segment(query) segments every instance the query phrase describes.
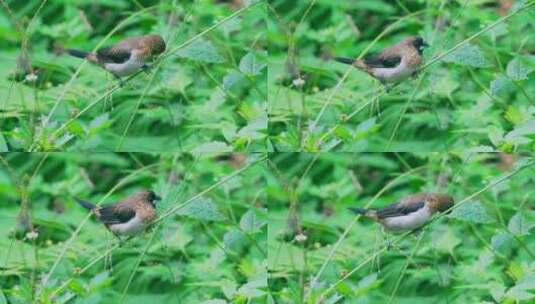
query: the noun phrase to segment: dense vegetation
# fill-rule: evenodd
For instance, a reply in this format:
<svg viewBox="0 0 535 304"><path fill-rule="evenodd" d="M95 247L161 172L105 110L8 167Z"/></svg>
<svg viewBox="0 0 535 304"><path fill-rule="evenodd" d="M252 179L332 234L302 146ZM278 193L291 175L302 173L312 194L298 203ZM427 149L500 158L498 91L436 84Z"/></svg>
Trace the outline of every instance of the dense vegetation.
<svg viewBox="0 0 535 304"><path fill-rule="evenodd" d="M267 287L266 257L267 211L265 202L262 155L247 156L236 154L214 157L193 156L185 154L87 154L75 155L71 153L10 153L0 157L0 303L32 303L204 303L214 303L264 301ZM156 206L161 219L148 231L135 238L125 239L120 245L110 232L84 209L74 201L74 197L107 203L116 202L138 191L151 189L164 199Z"/></svg>
<svg viewBox="0 0 535 304"><path fill-rule="evenodd" d="M268 243L270 278L270 290L281 303L316 303L321 299L326 303L531 303L535 297L535 236L531 231L535 224L534 198L535 192L535 159L515 155L488 153L375 153L347 154L343 153L311 154L281 153L271 157L268 179L269 223ZM347 209L353 207L378 207L393 203L406 195L425 191L448 193L454 197L456 204L452 212L440 216L418 233L396 235L386 234L372 221L357 217Z"/></svg>
<svg viewBox="0 0 535 304"><path fill-rule="evenodd" d="M535 41L532 37L535 29L535 1L529 1L315 1L300 1L270 0L268 25L269 71L268 88L271 145L278 151L459 151L467 149L482 151L501 151L534 150L535 115ZM380 50L412 35L420 35L432 46L424 51L425 61L429 64L416 78L404 81L387 93L380 84L365 73L328 59L334 56L357 57Z"/></svg>
<svg viewBox="0 0 535 304"><path fill-rule="evenodd" d="M96 151L264 151L267 124L266 107L266 58L265 31L242 31L243 28L264 28L264 9L261 1L238 6L212 1L81 1L3 1L0 13L0 38L2 42L0 76L0 151L87 150ZM92 50L98 46L108 46L125 38L149 34L158 33L166 40L167 50L154 64L150 73L139 73L129 79L123 87L119 87L117 81L102 69L59 52L60 47Z"/></svg>

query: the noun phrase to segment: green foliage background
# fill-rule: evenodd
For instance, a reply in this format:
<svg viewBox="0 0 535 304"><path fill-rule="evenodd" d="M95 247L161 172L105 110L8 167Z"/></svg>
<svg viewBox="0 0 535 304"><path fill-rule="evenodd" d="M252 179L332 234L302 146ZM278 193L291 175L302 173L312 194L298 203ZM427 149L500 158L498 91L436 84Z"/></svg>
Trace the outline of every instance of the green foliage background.
<svg viewBox="0 0 535 304"><path fill-rule="evenodd" d="M514 5L509 9L500 7L498 1L388 1L384 0L342 1L301 1L273 0L268 7L269 87L270 142L274 151L462 151L469 149L480 151L509 151L534 150L535 116L535 41L532 34L535 27L535 10L533 1L499 1ZM409 35L420 35L432 46L424 52L425 61L429 62L480 31L488 28L506 14L515 14L510 18L498 23L495 27L477 36L467 44L426 68L417 79L408 79L397 86L389 93L385 93L381 85L365 73L328 59L334 56L357 57L365 51L371 53L398 42Z"/></svg>
<svg viewBox="0 0 535 304"><path fill-rule="evenodd" d="M2 39L0 77L0 151L33 150L90 151L234 151L264 151L267 124L266 105L266 55L265 30L243 31L244 28L265 29L265 16L263 4L257 1L245 1L242 7L207 0L195 1L35 1L4 1L10 9L0 9L0 41ZM150 74L141 73L126 83L123 88L117 88L116 80L100 68L87 64L76 74L83 61L57 52L58 47L92 50L98 45L107 46L128 37L144 35L158 32L167 42L167 51L155 64ZM38 77L35 81L28 81L27 76L32 73Z"/></svg>
<svg viewBox="0 0 535 304"><path fill-rule="evenodd" d="M263 170L262 155L247 156L236 154L211 157L169 153L159 154L145 154L97 153L76 155L71 153L8 153L0 156L0 303L29 303L228 303L264 302L266 296L267 284L266 258L267 216ZM74 201L74 197L107 203L118 201L138 191L152 189L164 199L156 205L160 217L173 208L177 209L147 232L135 238L123 241L122 245L117 247L115 237L92 217L87 221L89 213Z"/></svg>
<svg viewBox="0 0 535 304"><path fill-rule="evenodd" d="M269 224L268 243L270 278L270 290L281 303L316 303L321 299L326 303L531 303L535 286L535 238L531 231L535 224L533 201L535 185L535 166L532 158L494 153L327 153L313 154L277 153L270 158L270 173L268 177ZM447 193L455 197L456 209L426 226L419 234L385 235L376 223L355 216L348 208L368 206L378 208L395 202L406 195L426 191ZM318 277L323 264L327 265Z"/></svg>

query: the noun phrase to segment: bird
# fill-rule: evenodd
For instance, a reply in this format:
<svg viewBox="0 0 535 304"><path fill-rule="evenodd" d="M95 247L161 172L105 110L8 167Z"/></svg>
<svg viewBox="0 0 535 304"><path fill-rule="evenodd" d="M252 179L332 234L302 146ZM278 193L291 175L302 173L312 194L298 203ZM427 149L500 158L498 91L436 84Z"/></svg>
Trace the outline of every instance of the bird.
<svg viewBox="0 0 535 304"><path fill-rule="evenodd" d="M418 193L404 197L395 203L378 210L362 208L350 208L354 213L362 215L379 223L388 231L397 232L404 232L418 229L423 226L431 219L433 215L439 212L444 212L450 209L454 204L454 200L450 195L438 193Z"/></svg>
<svg viewBox="0 0 535 304"><path fill-rule="evenodd" d="M334 57L334 60L345 64L349 64L364 71L379 81L388 88L388 84L403 80L410 76L415 76L423 61L422 57L424 48L429 46L420 36L411 36L406 38L394 45L384 49L380 53L367 55L362 59L355 59L343 57Z"/></svg>
<svg viewBox="0 0 535 304"><path fill-rule="evenodd" d="M88 61L101 67L108 71L118 79L121 86L123 85L121 77L133 74L142 69L147 72L150 67L147 63L152 58L164 52L166 48L165 42L161 36L156 34L151 34L143 36L128 38L108 47L98 49L95 53L76 49L66 49L65 51L72 56L79 58L87 59Z"/></svg>
<svg viewBox="0 0 535 304"><path fill-rule="evenodd" d="M78 203L83 207L91 211L99 221L103 223L114 235L120 239L119 235L124 235L129 236L137 234L142 231L144 231L157 216L155 202L162 199L152 191L140 191L125 199L114 204L96 205L88 201L75 198Z"/></svg>

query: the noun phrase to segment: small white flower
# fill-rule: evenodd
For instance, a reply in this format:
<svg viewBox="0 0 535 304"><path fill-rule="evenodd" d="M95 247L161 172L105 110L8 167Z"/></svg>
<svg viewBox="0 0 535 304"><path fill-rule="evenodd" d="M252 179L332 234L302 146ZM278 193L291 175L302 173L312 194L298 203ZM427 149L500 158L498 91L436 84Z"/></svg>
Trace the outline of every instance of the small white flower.
<svg viewBox="0 0 535 304"><path fill-rule="evenodd" d="M25 80L28 82L33 82L37 80L37 75L33 73L29 73L31 74L27 74L25 77Z"/></svg>
<svg viewBox="0 0 535 304"><path fill-rule="evenodd" d="M301 233L295 236L295 238L296 242L300 242L300 243L305 241L307 240L307 236Z"/></svg>
<svg viewBox="0 0 535 304"><path fill-rule="evenodd" d="M37 231L33 230L35 231L31 231L26 234L25 238L28 240L32 240L37 239L38 235Z"/></svg>
<svg viewBox="0 0 535 304"><path fill-rule="evenodd" d="M294 86L299 87L303 86L305 83L304 79L300 78L295 78L297 79L294 79L292 83L293 83Z"/></svg>

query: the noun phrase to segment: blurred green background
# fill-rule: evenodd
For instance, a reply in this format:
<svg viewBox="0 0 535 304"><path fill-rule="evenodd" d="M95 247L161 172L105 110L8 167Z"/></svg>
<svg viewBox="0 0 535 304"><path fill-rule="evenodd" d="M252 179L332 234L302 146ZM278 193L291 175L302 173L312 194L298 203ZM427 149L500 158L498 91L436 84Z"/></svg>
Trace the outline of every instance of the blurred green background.
<svg viewBox="0 0 535 304"><path fill-rule="evenodd" d="M444 1L365 0L359 1L304 1L272 0L268 8L269 77L268 82L270 144L275 151L423 151L457 151L472 149L484 152L534 150L535 118L535 45L532 33L535 27L535 2L510 0ZM516 14L424 70L418 78L404 81L390 92L375 98L384 90L380 84L365 73L329 59L334 56L358 57L367 47L369 55L412 35L420 35L432 46L423 53L428 62L508 14ZM340 81L347 70L349 74L345 81Z"/></svg>
<svg viewBox="0 0 535 304"><path fill-rule="evenodd" d="M532 229L535 225L534 197L535 193L535 166L532 158L516 154L468 153L332 153L309 154L279 153L270 156L267 192L269 204L269 223L268 242L270 278L270 290L280 303L316 303L324 293L324 303L531 303L535 297L533 290L535 282L535 236ZM418 192L440 192L450 194L458 204L455 210L427 226L421 232L408 235L386 235L377 224L362 217L351 227L356 215L347 208L367 206L377 208L391 204L403 197ZM313 287L311 283L325 263L325 268ZM337 245L345 229L349 229L346 237ZM336 288L327 293L327 289L337 282ZM328 254L337 247L331 259ZM471 196L481 190L481 195ZM503 182L494 184L503 178Z"/></svg>
<svg viewBox="0 0 535 304"><path fill-rule="evenodd" d="M207 157L172 153L157 154L105 153L80 154L68 153L0 153L0 303L45 303L257 303L265 301L267 289L266 251L267 215L263 164L258 162L263 155L225 154ZM179 208L158 225L116 248L111 247L116 240L112 234L92 217L84 223L89 212L73 201L75 197L97 202L111 203L121 200L138 191L151 189L164 199L156 205L160 216L174 208ZM43 286L56 261L57 266ZM236 175L223 183L224 177ZM65 256L59 258L66 247ZM71 243L67 241L76 234Z"/></svg>
<svg viewBox="0 0 535 304"><path fill-rule="evenodd" d="M264 151L267 124L266 105L266 56L264 3L256 1L125 1L87 1L83 0L55 1L14 1L2 0L0 14L0 38L2 45L0 52L0 151L29 151L67 150L160 152L165 151ZM168 53L150 74L141 73L122 88L110 93L117 81L101 68L86 63L72 84L67 83L83 61L58 52L61 47L91 50L102 42L104 47L126 38L158 32L166 40ZM236 16L223 23L224 19L232 15Z"/></svg>

